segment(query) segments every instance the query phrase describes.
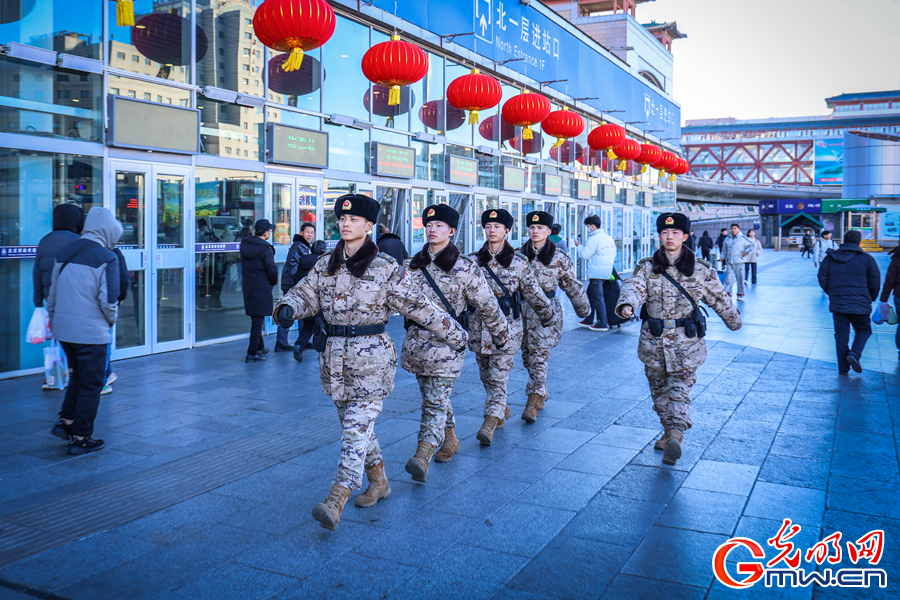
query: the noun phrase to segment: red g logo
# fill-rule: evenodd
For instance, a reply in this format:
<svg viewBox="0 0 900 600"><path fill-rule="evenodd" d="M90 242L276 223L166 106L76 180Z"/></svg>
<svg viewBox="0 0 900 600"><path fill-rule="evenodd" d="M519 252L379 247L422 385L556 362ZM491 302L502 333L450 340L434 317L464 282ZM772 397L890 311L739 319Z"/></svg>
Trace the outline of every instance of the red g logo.
<svg viewBox="0 0 900 600"><path fill-rule="evenodd" d="M764 569L762 564L757 562L737 562L737 572L749 575L741 581L734 580L726 569L726 560L729 553L738 546L742 546L750 550L752 556L757 559L764 559L765 555L761 546L756 542L747 538L732 538L717 548L713 556L712 565L715 576L723 585L733 589L740 589L749 588L763 576Z"/></svg>

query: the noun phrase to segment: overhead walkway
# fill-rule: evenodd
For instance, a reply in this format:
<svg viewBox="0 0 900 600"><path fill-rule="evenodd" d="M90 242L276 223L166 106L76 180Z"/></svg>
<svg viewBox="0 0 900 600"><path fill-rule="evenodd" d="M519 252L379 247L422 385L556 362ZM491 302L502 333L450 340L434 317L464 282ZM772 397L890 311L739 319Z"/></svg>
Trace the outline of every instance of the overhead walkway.
<svg viewBox="0 0 900 600"><path fill-rule="evenodd" d="M842 192L841 187L825 186L770 185L762 184L726 184L690 177L684 176L678 178L676 198L678 202L708 203L746 205L758 205L759 201L779 199L824 199L841 198Z"/></svg>

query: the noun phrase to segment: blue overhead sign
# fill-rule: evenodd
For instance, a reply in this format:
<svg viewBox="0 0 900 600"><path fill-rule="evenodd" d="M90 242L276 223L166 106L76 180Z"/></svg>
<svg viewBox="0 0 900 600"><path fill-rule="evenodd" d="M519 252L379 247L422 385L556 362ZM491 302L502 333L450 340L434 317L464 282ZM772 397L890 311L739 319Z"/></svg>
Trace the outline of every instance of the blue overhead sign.
<svg viewBox="0 0 900 600"><path fill-rule="evenodd" d="M585 43L574 34L532 5L526 6L515 0L375 0L374 4L383 10L439 35L474 32L474 35L455 37L456 43L494 61L520 60L508 63L506 67L539 81L564 80L549 86L572 97L600 98L583 102L601 111L625 110L624 121L641 122L641 130L656 130L658 138L681 138L680 107L660 93L649 82L633 75L624 64L612 59Z"/></svg>

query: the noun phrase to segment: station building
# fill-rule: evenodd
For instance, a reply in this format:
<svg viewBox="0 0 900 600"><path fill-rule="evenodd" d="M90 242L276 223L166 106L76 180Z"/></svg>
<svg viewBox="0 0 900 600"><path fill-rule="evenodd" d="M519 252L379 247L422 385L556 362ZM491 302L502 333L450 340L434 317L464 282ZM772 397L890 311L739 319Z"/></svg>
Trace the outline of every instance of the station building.
<svg viewBox="0 0 900 600"><path fill-rule="evenodd" d="M632 138L670 148L680 137L680 108L668 91L672 58L661 36L637 24L633 0L630 14L615 13L614 23L626 23L634 47L653 49L639 56L610 50L550 8L538 2L427 0L333 0L338 22L333 37L320 48L307 52L300 70L289 75L278 68L285 57L261 45L252 29L257 0L135 0L135 27L117 26L116 3L96 0L10 0L0 12L0 370L0 378L41 370L42 348L25 342L25 329L34 309L32 275L36 245L51 228L52 208L62 203L108 207L125 227L120 246L132 278L127 300L120 306L112 357L118 359L232 340L247 336L249 324L243 309L238 243L258 218L275 222L276 260L281 263L302 222L316 223L317 238L336 243L333 200L348 191L371 195L382 204L379 221L401 237L411 254L426 242L419 214L428 203L448 203L464 214L456 242L469 253L485 242L478 218L487 207L506 207L518 219L510 240L516 247L527 239L523 215L536 208L552 212L570 243L585 235L581 224L586 215L597 212L619 248L617 269L624 273L655 249L655 214L675 208L675 183L630 165L626 172L612 172L605 157L588 149L587 134L604 121L625 125ZM502 81L503 102L526 89L548 95L555 110L565 106L585 118L585 133L558 148L537 126L532 144L522 143L520 129L500 123L500 107L482 112L477 126L444 102L447 84L476 67ZM429 74L402 92L400 106L388 106L386 91L365 79L360 64L366 51L396 33L428 52Z"/></svg>

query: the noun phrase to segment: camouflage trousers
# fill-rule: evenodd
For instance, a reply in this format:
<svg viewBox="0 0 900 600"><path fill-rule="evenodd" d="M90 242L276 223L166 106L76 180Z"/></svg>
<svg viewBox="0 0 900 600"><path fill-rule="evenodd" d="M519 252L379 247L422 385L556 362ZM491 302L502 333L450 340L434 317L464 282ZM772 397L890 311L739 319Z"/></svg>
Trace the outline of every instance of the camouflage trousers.
<svg viewBox="0 0 900 600"><path fill-rule="evenodd" d="M415 375L422 395L422 413L418 441L428 443L438 447L443 444L445 428L453 427L450 398L456 379L447 377L433 377L421 375Z"/></svg>
<svg viewBox="0 0 900 600"><path fill-rule="evenodd" d="M696 370L690 369L675 372L653 369L645 365L645 373L648 380L654 405L654 411L667 421L669 427L677 427L687 431L692 425L690 414L690 393L696 381Z"/></svg>
<svg viewBox="0 0 900 600"><path fill-rule="evenodd" d="M381 449L374 431L375 420L382 410L383 399L376 400L356 400L335 402L342 427L341 452L339 465L333 483L355 490L361 487L365 467L370 467L379 464L383 459Z"/></svg>
<svg viewBox="0 0 900 600"><path fill-rule="evenodd" d="M529 374L529 380L526 389L526 394L536 394L546 399L548 398L548 391L546 386L547 376L547 365L550 355L550 349L546 348L530 349L523 344L522 349L522 357L524 365Z"/></svg>
<svg viewBox="0 0 900 600"><path fill-rule="evenodd" d="M507 387L509 375L513 367L513 355L505 354L484 354L476 353L476 359L479 369L479 373L487 394L484 410L484 417L493 416L499 419L504 419L507 405Z"/></svg>

